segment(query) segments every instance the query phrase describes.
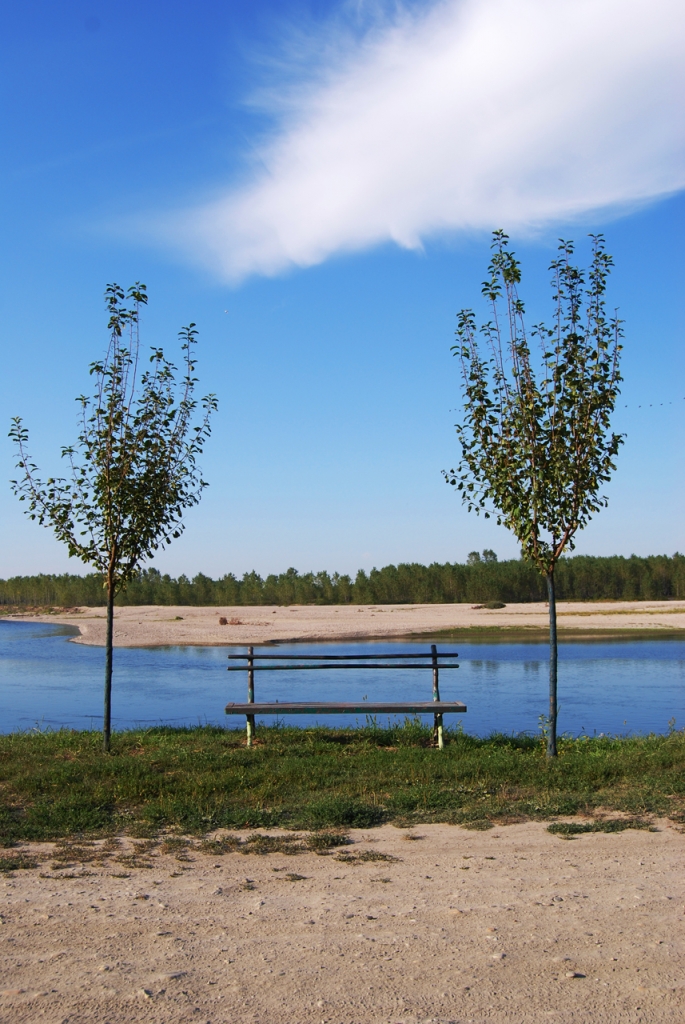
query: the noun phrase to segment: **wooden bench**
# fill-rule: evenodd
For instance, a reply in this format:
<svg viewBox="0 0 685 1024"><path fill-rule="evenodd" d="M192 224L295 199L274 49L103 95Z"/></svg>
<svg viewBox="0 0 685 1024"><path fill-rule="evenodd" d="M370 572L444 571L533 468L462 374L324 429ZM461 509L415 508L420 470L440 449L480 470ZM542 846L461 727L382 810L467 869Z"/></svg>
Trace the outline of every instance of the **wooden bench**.
<svg viewBox="0 0 685 1024"><path fill-rule="evenodd" d="M310 714L434 714L434 739L439 749L443 749L443 715L447 713L464 713L467 709L465 703L441 701L439 690L439 669L457 669L460 665L442 660L459 657L456 652L439 652L433 643L429 653L322 655L291 655L264 653L255 653L254 647L247 647L247 654L229 655L229 661L241 661L246 663L228 667L229 672L247 671L248 691L247 703L228 703L224 711L230 715L245 715L247 722L247 747L252 746L255 730L255 715ZM293 702L254 702L254 677L256 671L310 671L324 669L385 670L431 669L433 687L431 701L388 702L339 702L317 701Z"/></svg>

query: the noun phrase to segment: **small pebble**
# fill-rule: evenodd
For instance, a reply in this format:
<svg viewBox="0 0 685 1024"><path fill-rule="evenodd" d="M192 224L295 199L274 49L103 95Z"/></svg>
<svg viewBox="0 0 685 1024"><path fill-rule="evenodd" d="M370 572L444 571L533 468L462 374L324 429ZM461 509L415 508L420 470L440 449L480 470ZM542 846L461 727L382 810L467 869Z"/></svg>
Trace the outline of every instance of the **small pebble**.
<svg viewBox="0 0 685 1024"><path fill-rule="evenodd" d="M583 978L586 976L580 972L574 971L567 971L565 976L568 978Z"/></svg>

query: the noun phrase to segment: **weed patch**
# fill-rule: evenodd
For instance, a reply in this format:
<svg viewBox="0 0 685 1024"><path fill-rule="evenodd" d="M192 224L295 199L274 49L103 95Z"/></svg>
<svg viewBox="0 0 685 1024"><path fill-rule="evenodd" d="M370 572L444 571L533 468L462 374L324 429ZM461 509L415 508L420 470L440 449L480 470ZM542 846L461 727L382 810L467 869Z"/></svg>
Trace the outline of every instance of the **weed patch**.
<svg viewBox="0 0 685 1024"><path fill-rule="evenodd" d="M655 827L647 820L635 818L623 818L621 819L604 819L583 823L572 823L554 822L547 827L547 831L563 838L571 837L582 834L593 833L616 833L631 829L637 829L653 831L657 831Z"/></svg>
<svg viewBox="0 0 685 1024"><path fill-rule="evenodd" d="M340 852L335 858L338 861L355 865L370 862L399 862L400 858L380 852L371 850L367 850L359 853Z"/></svg>
<svg viewBox="0 0 685 1024"><path fill-rule="evenodd" d="M309 835L305 841L307 849L320 855L326 855L334 849L344 845L348 845L351 841L347 833L339 831L334 832L330 831L323 832L315 832Z"/></svg>
<svg viewBox="0 0 685 1024"><path fill-rule="evenodd" d="M36 858L24 853L18 853L8 856L4 856L0 857L0 872L5 873L12 872L16 870L28 870L36 868L39 862Z"/></svg>

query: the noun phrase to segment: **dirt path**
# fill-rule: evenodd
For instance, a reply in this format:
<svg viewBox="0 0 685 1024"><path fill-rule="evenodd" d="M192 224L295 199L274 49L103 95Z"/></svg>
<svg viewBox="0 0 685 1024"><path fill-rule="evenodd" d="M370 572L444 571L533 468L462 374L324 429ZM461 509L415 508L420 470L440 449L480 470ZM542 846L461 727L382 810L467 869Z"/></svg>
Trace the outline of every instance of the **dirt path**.
<svg viewBox="0 0 685 1024"><path fill-rule="evenodd" d="M129 846L110 853L106 861L55 869L46 858L38 869L18 871L4 882L1 935L3 952L0 1021L15 1024L177 1024L195 1021L205 1024L415 1024L419 1022L574 1022L645 1023L685 1020L684 928L685 836L665 822L658 831L584 835L569 843L549 834L543 824L531 823L475 832L444 825L422 826L408 832L391 826L352 833L353 843L338 854L209 855L193 847L176 860L172 853L139 849L132 866ZM32 848L45 857L51 847Z"/></svg>
<svg viewBox="0 0 685 1024"><path fill-rule="evenodd" d="M445 630L507 631L518 634L542 635L548 625L546 604L508 604L504 609L494 610L461 604L425 605L247 607L181 607L159 606L121 607L116 609L115 644L122 646L261 644L273 641L364 639L430 634ZM685 634L685 602L600 602L592 603L560 602L558 606L560 633L570 635L628 634L637 631L648 636L668 633ZM105 634L104 610L99 608L81 608L70 613L39 616L15 616L31 621L55 621L76 625L81 632L77 642L103 646Z"/></svg>

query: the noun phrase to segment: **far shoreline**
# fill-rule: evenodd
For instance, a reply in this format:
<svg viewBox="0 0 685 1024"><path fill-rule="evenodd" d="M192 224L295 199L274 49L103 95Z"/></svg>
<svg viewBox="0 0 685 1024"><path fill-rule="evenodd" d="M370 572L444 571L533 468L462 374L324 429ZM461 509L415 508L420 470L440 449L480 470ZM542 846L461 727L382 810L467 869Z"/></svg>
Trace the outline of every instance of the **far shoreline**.
<svg viewBox="0 0 685 1024"><path fill-rule="evenodd" d="M510 604L499 610L464 604L241 606L117 606L115 612L115 646L125 647L188 646L258 646L287 643L358 642L429 642L546 643L549 633L547 605L540 603ZM558 637L563 642L598 642L604 640L685 640L685 600L630 602L558 602ZM79 629L72 642L104 647L106 611L100 606L21 612L15 607L0 614L0 620L61 623Z"/></svg>

